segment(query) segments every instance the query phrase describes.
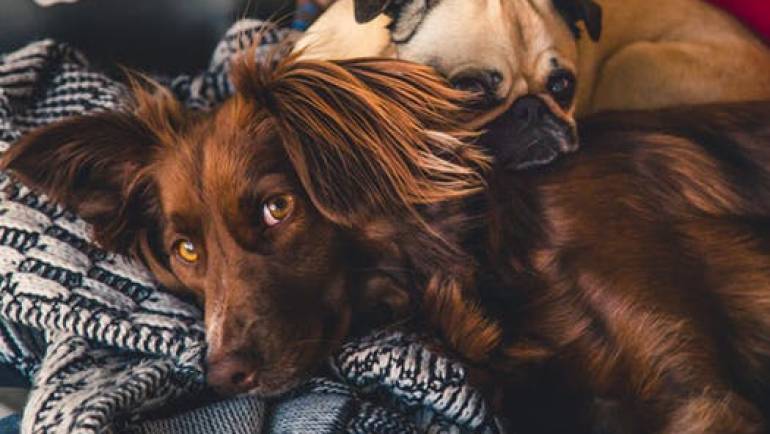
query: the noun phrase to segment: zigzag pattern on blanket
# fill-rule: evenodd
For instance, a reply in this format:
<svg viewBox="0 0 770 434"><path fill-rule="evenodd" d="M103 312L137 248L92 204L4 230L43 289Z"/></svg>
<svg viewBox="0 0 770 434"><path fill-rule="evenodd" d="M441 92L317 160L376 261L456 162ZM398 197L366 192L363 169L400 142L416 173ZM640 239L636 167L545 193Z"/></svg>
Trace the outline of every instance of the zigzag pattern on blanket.
<svg viewBox="0 0 770 434"><path fill-rule="evenodd" d="M191 426L183 416L141 426L143 412L166 405L179 397L192 397L204 387L203 369L205 338L199 308L157 288L148 271L141 265L99 248L90 241L88 226L75 215L0 173L0 362L11 364L36 381L22 423L24 433L96 433L111 429L151 432ZM317 378L276 405L270 425L262 421L264 404L255 398L204 409L207 418L221 416L216 425L221 432L244 432L224 425L227 420L238 422L240 412L250 412L250 423L262 422L263 428L295 432L367 432L402 433L422 430L495 433L499 430L479 395L466 385L463 368L425 350L413 336L384 333L350 343L332 362L344 384ZM49 41L42 41L0 58L0 151L5 150L27 130L73 115L123 107L127 89L104 75L90 70L86 61L75 49ZM218 46L208 70L198 75L162 79L188 108L209 109L233 92L227 76L229 58L253 42L259 33L263 44L272 44L287 36L287 30L264 31L262 23L248 20L237 23ZM315 412L325 411L321 403L337 399L345 410L323 430L305 403L316 402Z"/></svg>
<svg viewBox="0 0 770 434"><path fill-rule="evenodd" d="M491 415L481 394L468 386L465 368L459 364L428 350L424 345L428 337L421 338L396 332L376 333L371 336L346 344L334 358L333 364L338 374L350 384L363 389L374 387L386 388L390 394L401 397L404 402L429 415L440 414L443 420L460 426L465 426L477 431L494 424Z"/></svg>

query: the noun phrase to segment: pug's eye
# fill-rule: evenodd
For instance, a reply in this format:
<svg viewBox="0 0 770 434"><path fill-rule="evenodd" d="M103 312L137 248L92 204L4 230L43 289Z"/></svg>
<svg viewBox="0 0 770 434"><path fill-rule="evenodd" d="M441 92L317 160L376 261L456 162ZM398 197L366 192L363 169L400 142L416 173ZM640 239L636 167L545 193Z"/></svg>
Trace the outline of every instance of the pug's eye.
<svg viewBox="0 0 770 434"><path fill-rule="evenodd" d="M560 106L565 109L571 105L575 94L575 86L576 80L574 75L570 72L561 68L551 74L546 85L546 89Z"/></svg>
<svg viewBox="0 0 770 434"><path fill-rule="evenodd" d="M191 241L187 239L183 239L176 242L174 246L174 251L177 256L184 261L188 263L196 263L200 258L200 254L195 244Z"/></svg>
<svg viewBox="0 0 770 434"><path fill-rule="evenodd" d="M263 207L263 218L264 222L267 226L271 227L276 225L288 217L292 212L295 206L295 197L289 194L282 194L271 198L264 202Z"/></svg>

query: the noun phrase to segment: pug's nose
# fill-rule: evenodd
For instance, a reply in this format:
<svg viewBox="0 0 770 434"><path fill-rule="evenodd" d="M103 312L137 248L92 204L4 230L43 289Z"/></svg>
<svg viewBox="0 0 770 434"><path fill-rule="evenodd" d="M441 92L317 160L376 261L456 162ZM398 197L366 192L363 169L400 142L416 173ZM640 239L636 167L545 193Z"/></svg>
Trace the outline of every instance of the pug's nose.
<svg viewBox="0 0 770 434"><path fill-rule="evenodd" d="M499 87L502 81L502 76L500 72L493 70L474 70L470 71L465 71L456 75L450 79L450 84L456 89L476 94L480 99L480 103L486 104L491 106L499 100L497 93Z"/></svg>
<svg viewBox="0 0 770 434"><path fill-rule="evenodd" d="M207 363L207 372L206 381L216 392L222 395L233 395L249 391L257 387L259 378L259 369L261 364L260 357L255 354L244 355L238 354L232 354L222 357L210 357Z"/></svg>
<svg viewBox="0 0 770 434"><path fill-rule="evenodd" d="M511 108L511 114L514 119L522 123L522 125L530 125L539 123L549 114L549 110L545 103L540 98L533 96L525 96L516 100Z"/></svg>

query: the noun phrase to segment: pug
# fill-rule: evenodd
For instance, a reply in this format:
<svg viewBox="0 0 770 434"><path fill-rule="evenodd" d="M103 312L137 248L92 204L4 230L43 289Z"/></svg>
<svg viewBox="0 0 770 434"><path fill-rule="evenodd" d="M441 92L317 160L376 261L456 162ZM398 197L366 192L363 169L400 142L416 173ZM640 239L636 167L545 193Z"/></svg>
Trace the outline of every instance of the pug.
<svg viewBox="0 0 770 434"><path fill-rule="evenodd" d="M575 119L592 113L609 110L652 109L687 104L770 99L770 50L761 40L732 17L702 0L337 0L294 46L304 57L334 59L369 56L395 57L433 66L456 87L480 94L478 125L499 122L493 130L506 132L488 139L503 166L517 170L547 164L560 155L578 149Z"/></svg>

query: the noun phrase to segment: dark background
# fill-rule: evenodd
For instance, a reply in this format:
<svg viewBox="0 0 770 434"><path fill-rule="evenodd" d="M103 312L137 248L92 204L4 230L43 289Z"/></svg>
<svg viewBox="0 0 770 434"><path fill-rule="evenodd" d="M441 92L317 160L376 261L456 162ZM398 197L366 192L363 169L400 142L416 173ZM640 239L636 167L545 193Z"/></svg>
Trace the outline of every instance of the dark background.
<svg viewBox="0 0 770 434"><path fill-rule="evenodd" d="M58 4L50 7L41 7L32 0L0 0L0 53L11 51L33 41L48 37L67 42L86 52L89 58L103 64L116 63L151 72L173 74L181 72L194 72L205 67L216 43L229 26L241 16L259 18L282 17L289 18L294 7L293 0L80 0L75 3Z"/></svg>

